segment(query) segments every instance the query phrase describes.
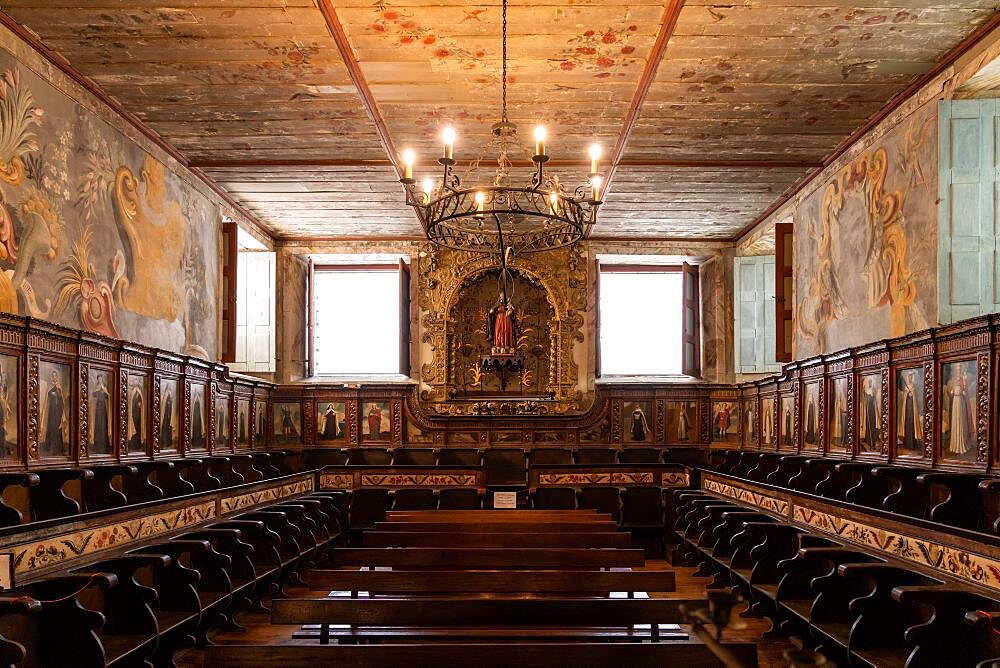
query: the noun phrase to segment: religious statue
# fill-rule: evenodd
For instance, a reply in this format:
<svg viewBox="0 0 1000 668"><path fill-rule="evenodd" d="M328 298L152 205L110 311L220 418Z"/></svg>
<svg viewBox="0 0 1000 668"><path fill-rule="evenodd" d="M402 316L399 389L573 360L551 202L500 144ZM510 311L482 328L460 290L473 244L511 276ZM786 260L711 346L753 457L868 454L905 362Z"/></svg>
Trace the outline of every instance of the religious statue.
<svg viewBox="0 0 1000 668"><path fill-rule="evenodd" d="M509 299L500 293L497 305L490 309L488 313L487 332L492 347L490 352L494 355L514 355L517 335L517 327L515 310Z"/></svg>

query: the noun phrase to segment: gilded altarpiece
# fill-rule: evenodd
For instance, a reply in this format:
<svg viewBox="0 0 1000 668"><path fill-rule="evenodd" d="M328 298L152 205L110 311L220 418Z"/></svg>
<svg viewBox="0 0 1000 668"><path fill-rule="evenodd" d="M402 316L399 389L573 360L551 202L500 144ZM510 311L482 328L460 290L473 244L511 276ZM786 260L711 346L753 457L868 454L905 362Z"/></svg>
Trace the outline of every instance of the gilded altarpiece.
<svg viewBox="0 0 1000 668"><path fill-rule="evenodd" d="M525 370L508 380L505 391L497 379L483 374L477 364L488 349L485 326L487 312L497 301L497 263L494 257L447 250L428 244L420 251L418 301L422 334L421 343L430 347L430 359L422 365L421 409L429 415L561 415L584 413L589 407L578 387L580 370L574 359L575 346L584 343L583 326L587 300L586 260L582 248L576 247L545 253L515 257L510 266L515 277L515 303L519 325L518 351L525 360Z"/></svg>

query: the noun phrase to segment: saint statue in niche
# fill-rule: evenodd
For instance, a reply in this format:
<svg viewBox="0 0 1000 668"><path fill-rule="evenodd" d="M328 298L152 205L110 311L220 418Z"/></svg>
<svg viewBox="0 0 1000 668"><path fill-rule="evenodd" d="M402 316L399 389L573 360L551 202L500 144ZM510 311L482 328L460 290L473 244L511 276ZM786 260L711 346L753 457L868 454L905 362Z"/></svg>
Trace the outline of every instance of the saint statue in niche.
<svg viewBox="0 0 1000 668"><path fill-rule="evenodd" d="M490 309L488 313L487 333L492 346L492 355L514 355L517 336L517 327L515 310L510 300L502 292L499 296L497 305Z"/></svg>

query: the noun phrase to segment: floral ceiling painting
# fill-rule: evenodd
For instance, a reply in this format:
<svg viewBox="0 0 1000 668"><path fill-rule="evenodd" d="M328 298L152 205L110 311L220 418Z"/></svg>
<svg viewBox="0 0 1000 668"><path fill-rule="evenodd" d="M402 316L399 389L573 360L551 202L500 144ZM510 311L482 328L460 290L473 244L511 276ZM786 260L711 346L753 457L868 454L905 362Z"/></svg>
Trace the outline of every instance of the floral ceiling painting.
<svg viewBox="0 0 1000 668"><path fill-rule="evenodd" d="M172 174L163 164L97 117L4 53L0 56L0 309L115 338L125 339L214 360L217 345L218 207Z"/></svg>
<svg viewBox="0 0 1000 668"><path fill-rule="evenodd" d="M933 104L925 106L842 168L834 178L809 195L795 211L796 320L795 357L800 359L924 329L936 322L936 272L921 269L937 265L937 116Z"/></svg>

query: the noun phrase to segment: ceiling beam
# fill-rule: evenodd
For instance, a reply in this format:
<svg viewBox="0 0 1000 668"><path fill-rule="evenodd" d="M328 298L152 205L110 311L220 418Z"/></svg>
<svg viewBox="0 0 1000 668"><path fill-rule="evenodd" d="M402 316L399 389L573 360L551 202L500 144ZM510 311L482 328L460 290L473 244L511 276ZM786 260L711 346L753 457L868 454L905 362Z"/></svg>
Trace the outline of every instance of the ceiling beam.
<svg viewBox="0 0 1000 668"><path fill-rule="evenodd" d="M262 160L213 160L191 161L191 167L203 169L300 168L336 168L390 167L394 164L389 160L315 159L266 159ZM616 167L659 167L705 169L722 168L745 169L811 169L824 166L824 162L814 161L747 160L712 160L621 159L617 162ZM546 163L546 167L590 167L589 160L551 160ZM535 163L525 160L516 160L512 161L513 167L533 167Z"/></svg>
<svg viewBox="0 0 1000 668"><path fill-rule="evenodd" d="M74 68L63 56L47 47L35 33L0 10L0 23L11 31L65 75L130 125L144 137L178 163L193 176L207 187L247 223L255 227L259 233L274 239L270 229L213 180L196 168L192 168L188 160L174 147L111 96L97 84Z"/></svg>
<svg viewBox="0 0 1000 668"><path fill-rule="evenodd" d="M1000 26L1000 12L997 12L946 54L942 60L894 96L870 119L841 142L823 162L781 194L778 198L750 223L737 233L731 240L738 243L747 235L800 193L822 174L824 170L839 159L856 143L893 113L907 100L974 48Z"/></svg>
<svg viewBox="0 0 1000 668"><path fill-rule="evenodd" d="M403 174L398 163L398 155L384 119L366 79L344 29L331 0L317 0L317 4L360 98L362 106L375 128L376 133L398 178L402 178Z"/></svg>
<svg viewBox="0 0 1000 668"><path fill-rule="evenodd" d="M652 84L669 42L675 30L679 16L686 0L668 0L666 4L657 34L629 106L617 143L611 154L611 159L604 185L605 198L609 191L619 164L622 160L628 142L640 115L641 108ZM593 224L588 224L584 236L589 237Z"/></svg>

